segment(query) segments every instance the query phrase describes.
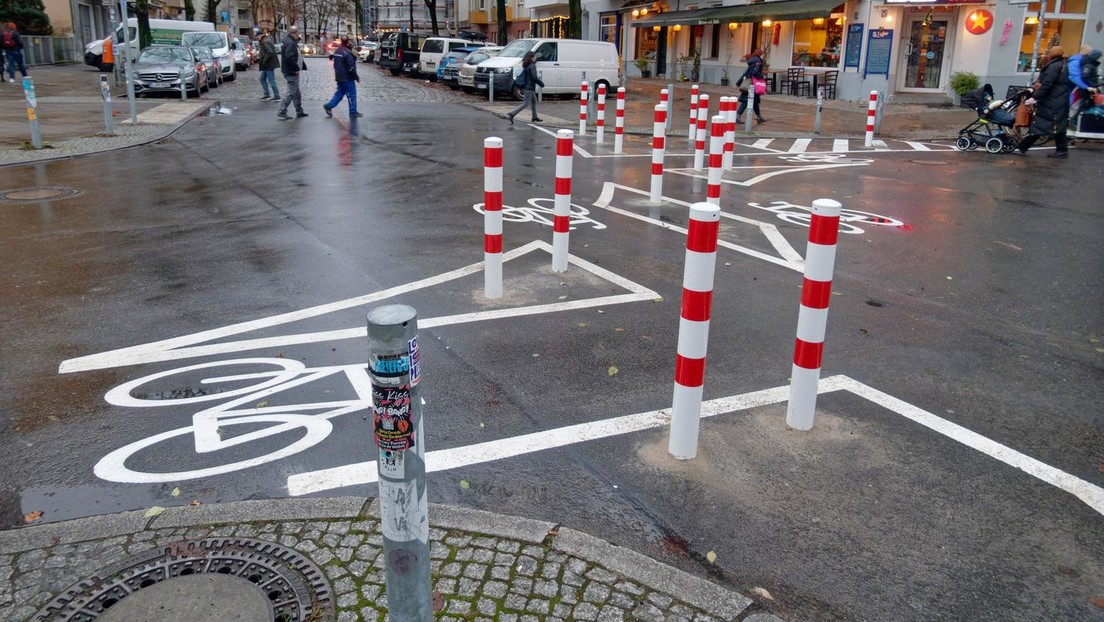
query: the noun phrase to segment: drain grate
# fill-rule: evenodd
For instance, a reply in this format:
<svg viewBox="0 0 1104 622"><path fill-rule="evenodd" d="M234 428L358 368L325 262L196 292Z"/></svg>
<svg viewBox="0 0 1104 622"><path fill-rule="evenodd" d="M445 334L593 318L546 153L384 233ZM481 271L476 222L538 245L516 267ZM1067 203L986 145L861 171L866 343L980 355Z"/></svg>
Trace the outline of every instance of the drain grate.
<svg viewBox="0 0 1104 622"><path fill-rule="evenodd" d="M80 195L83 191L63 186L48 185L0 191L0 202L15 204L36 203L70 198Z"/></svg>
<svg viewBox="0 0 1104 622"><path fill-rule="evenodd" d="M332 590L320 568L301 554L275 543L248 538L210 538L196 541L178 541L131 557L105 568L92 577L78 582L41 609L33 619L37 622L93 622L113 605L142 589L177 577L205 573L229 574L245 579L257 586L271 603L277 622L325 621L334 620Z"/></svg>

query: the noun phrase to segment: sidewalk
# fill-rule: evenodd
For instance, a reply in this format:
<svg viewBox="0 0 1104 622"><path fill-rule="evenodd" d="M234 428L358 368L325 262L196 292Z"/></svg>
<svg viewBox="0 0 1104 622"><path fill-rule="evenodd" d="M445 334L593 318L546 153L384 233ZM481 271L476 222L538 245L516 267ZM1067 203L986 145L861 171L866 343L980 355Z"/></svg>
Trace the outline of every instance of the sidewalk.
<svg viewBox="0 0 1104 622"><path fill-rule="evenodd" d="M0 620L110 620L174 622L238 619L247 620L327 621L385 620L387 607L378 502L356 497L254 501L129 512L0 532ZM749 599L703 579L577 531L551 523L447 506L430 506L432 586L436 620L516 621L598 620L781 622ZM194 589L198 578L206 589Z"/></svg>

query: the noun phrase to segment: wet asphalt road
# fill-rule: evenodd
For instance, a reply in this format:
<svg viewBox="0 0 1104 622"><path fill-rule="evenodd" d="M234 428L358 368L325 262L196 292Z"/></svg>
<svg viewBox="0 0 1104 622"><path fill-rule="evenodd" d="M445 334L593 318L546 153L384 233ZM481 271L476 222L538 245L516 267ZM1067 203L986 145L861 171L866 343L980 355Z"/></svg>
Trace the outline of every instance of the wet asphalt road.
<svg viewBox="0 0 1104 622"><path fill-rule="evenodd" d="M918 408L1080 479L1090 493L1104 481L1101 260L1100 148L1079 148L1067 162L974 153L898 151L830 158L742 148L721 196L723 211L754 221L724 219L721 240L759 254L720 249L704 397L712 400L787 384L802 274L783 265L786 245L803 255L807 229L760 208L828 197L891 221L852 223L859 232L840 234L823 376L844 375L904 402L891 409L874 403L870 392L838 391L821 396L813 432L787 431L783 402L743 408L705 421L697 460L671 461L663 427L433 473L430 500L558 521L747 590L761 586L773 594L772 610L788 620L1100 620L1090 598L1104 596L1104 518L1076 496L904 417ZM273 104L256 101L255 71L218 93L235 114L200 118L161 144L71 161L6 169L0 189L59 185L81 191L67 200L0 204L6 365L1 369L3 524L14 527L32 510L51 520L164 505L286 496L295 476L373 459L370 428L359 411L326 419L319 404L355 399L341 371L275 393L249 393L250 380L201 381L302 363L312 369L364 363L367 341L335 332L362 328L369 301L287 315L449 273L481 260L482 137L504 137L507 205L552 197L554 146L550 134L450 102L465 100L448 91L362 69L362 120L324 119L319 107L332 88L319 58L304 87L310 118L279 123ZM487 319L454 316L625 294L624 284L578 266L556 276L540 248L507 263L506 297L485 301L480 273L433 282L390 299L419 309L429 450L462 447L670 407L685 237L661 225L685 226L685 206L651 206L628 188L648 189L648 145L630 137L625 158L575 156L574 203L590 214L571 234L572 254L656 294L638 301ZM550 226L534 221L506 223L506 249L551 238ZM682 201L702 200L705 179L669 173L664 195ZM268 463L249 463L316 436L319 444ZM318 487L318 493L375 495L375 486ZM260 439L197 453L197 443L217 446L253 431ZM589 135L577 141L590 155L609 156ZM93 355L165 340L173 341L104 358ZM690 158L673 154L667 166L689 167ZM126 446L126 462L105 465Z"/></svg>

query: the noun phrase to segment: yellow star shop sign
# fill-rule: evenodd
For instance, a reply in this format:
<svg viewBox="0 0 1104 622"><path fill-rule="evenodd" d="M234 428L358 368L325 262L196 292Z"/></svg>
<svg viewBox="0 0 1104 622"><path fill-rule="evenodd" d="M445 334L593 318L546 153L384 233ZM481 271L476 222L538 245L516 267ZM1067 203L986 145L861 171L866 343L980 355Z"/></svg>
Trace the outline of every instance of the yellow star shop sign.
<svg viewBox="0 0 1104 622"><path fill-rule="evenodd" d="M966 28L971 34L978 35L988 32L992 27L994 20L993 13L983 9L978 9L969 14L966 21Z"/></svg>

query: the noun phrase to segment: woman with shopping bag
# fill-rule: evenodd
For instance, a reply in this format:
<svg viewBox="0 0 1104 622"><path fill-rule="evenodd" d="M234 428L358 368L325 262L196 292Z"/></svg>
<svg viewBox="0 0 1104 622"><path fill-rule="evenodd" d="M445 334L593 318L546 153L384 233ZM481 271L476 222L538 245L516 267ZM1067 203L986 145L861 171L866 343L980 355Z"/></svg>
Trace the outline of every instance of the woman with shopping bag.
<svg viewBox="0 0 1104 622"><path fill-rule="evenodd" d="M740 87L745 79L749 79L751 83L750 87L746 93L741 88L740 103L737 113L737 124L743 124L742 118L747 106L748 97L753 97L753 109L758 124L768 121L760 114L760 102L766 91L766 81L764 71L763 50L758 48L745 58L747 65L747 69L737 81L735 86Z"/></svg>

